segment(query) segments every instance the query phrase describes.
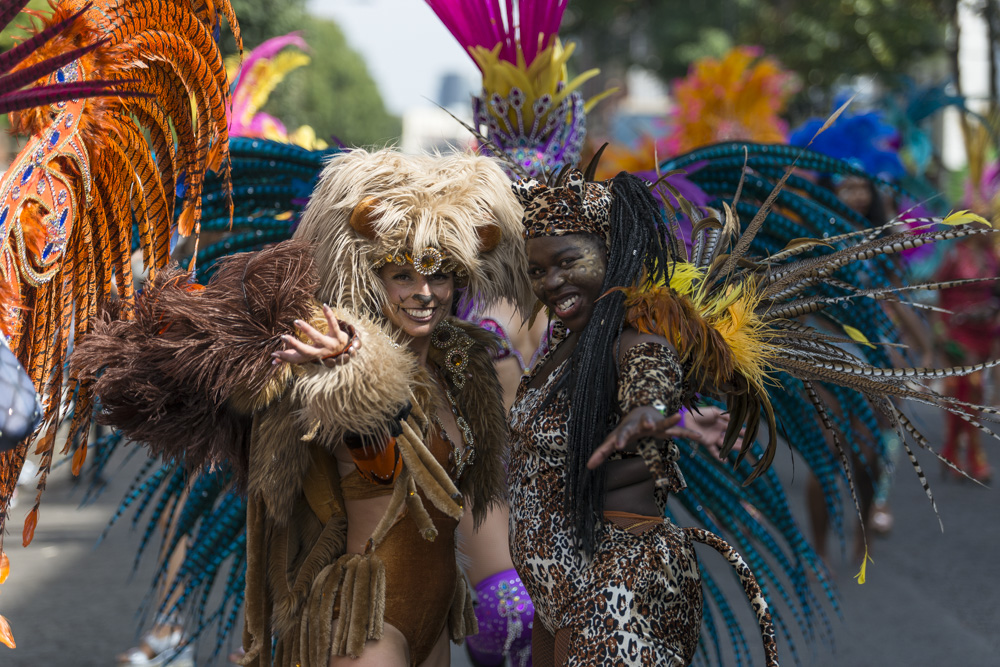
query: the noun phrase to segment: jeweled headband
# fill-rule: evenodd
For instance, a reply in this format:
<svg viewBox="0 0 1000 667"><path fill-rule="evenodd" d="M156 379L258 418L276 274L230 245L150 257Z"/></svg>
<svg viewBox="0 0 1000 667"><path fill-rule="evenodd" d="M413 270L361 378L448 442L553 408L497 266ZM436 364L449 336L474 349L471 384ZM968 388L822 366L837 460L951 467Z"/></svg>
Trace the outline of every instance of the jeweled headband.
<svg viewBox="0 0 1000 667"><path fill-rule="evenodd" d="M458 285L463 287L469 271L444 250L431 245L418 250L390 252L377 257L372 266L376 270L388 263L399 265L412 265L417 272L423 275L432 275L439 272L446 273L454 273ZM375 197L366 197L355 207L350 217L350 226L361 234L373 240L376 236L373 225L377 215L375 211L380 201ZM478 229L480 252L487 252L495 248L500 241L500 228L494 225L487 225Z"/></svg>
<svg viewBox="0 0 1000 667"><path fill-rule="evenodd" d="M379 257L373 264L373 268L378 269L388 263L400 265L412 265L417 272L423 275L432 275L439 272L446 273L455 273L458 279L468 274L456 261L448 257L446 253L433 246L429 246L413 253L401 253Z"/></svg>
<svg viewBox="0 0 1000 667"><path fill-rule="evenodd" d="M523 180L513 184L513 191L524 207L522 222L524 238L528 239L546 236L558 236L580 233L594 234L604 240L606 247L609 243L612 191L606 182L588 182L580 170L571 170L553 186L548 186L533 180Z"/></svg>

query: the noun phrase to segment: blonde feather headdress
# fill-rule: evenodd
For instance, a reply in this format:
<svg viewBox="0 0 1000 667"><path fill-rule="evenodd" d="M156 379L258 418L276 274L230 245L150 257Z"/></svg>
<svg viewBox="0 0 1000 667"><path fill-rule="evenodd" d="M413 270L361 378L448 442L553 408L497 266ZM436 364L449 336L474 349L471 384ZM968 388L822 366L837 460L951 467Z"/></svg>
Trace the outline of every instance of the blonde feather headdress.
<svg viewBox="0 0 1000 667"><path fill-rule="evenodd" d="M458 285L468 288L467 294L484 307L507 298L527 314L534 299L526 278L526 262L521 235L521 208L510 189L509 180L493 158L468 154L440 155L405 155L389 148L373 152L358 149L334 156L323 171L294 237L316 243L316 259L321 281L319 295L324 301L379 317L388 298L375 270L387 262L413 262L419 272L454 271Z"/></svg>

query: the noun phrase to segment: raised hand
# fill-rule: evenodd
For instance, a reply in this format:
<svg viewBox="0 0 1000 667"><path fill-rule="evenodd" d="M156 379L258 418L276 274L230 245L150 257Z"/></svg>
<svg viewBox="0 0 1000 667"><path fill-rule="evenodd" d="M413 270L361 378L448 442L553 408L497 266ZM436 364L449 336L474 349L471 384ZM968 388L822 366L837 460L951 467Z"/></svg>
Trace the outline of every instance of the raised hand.
<svg viewBox="0 0 1000 667"><path fill-rule="evenodd" d="M681 419L680 413L665 417L651 406L642 406L634 409L627 414L616 427L594 451L587 464L588 469L596 469L616 451L622 451L642 439L648 437L664 440L679 437L695 439L697 434L689 429L677 426Z"/></svg>
<svg viewBox="0 0 1000 667"><path fill-rule="evenodd" d="M730 415L717 406L705 406L699 408L699 413L692 410L687 413L686 420L688 427L696 434L692 439L707 448L714 456L718 458L729 425ZM733 451L740 451L745 429L741 429L740 436L733 447Z"/></svg>
<svg viewBox="0 0 1000 667"><path fill-rule="evenodd" d="M291 335L282 335L287 347L283 350L273 353L274 364L285 362L295 364L310 362L320 362L329 367L347 362L361 347L361 343L352 326L337 320L331 308L324 303L323 312L328 325L328 334L323 334L304 320L295 320L296 327L308 336L312 343L311 345Z"/></svg>

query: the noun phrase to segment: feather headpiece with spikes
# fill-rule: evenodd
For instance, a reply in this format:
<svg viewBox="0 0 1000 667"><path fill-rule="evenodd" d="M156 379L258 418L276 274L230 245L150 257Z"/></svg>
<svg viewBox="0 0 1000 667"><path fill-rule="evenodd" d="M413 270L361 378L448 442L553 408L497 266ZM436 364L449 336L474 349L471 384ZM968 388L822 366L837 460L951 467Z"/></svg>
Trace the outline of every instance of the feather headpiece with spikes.
<svg viewBox="0 0 1000 667"><path fill-rule="evenodd" d="M0 272L11 345L41 395L45 411L42 436L36 448L42 455L38 498L24 525L23 543L32 541L39 501L51 463L57 430L66 402L75 400L75 414L68 436L83 443L74 457L73 468L77 472L84 461L92 401L88 390L72 378L66 391L64 368L69 346L90 331L98 313L117 291L122 316L129 316L133 297L131 262L134 219L145 266L153 273L167 264L175 217L181 234L197 232L201 206L201 186L206 170L215 169L228 181L228 137L226 111L229 86L216 38L224 15L242 49L239 31L230 3L121 0L62 1L42 23L47 40L26 40L33 50L18 67L35 82L45 73L34 67L73 53L77 56L40 82L42 92L67 81L81 93L111 81L124 95L112 98L77 98L19 111L13 118L14 129L30 137L0 182ZM27 450L27 443L0 456L0 518L4 516ZM58 34L46 33L45 27L63 26ZM175 212L175 190L183 201Z"/></svg>
<svg viewBox="0 0 1000 667"><path fill-rule="evenodd" d="M566 65L575 48L573 44L563 47L557 35L568 0L520 0L516 1L480 0L470 4L467 0L425 0L477 64L483 76L482 94L473 98L473 131L477 134L485 127L484 142L488 150L506 161L505 168L514 177L538 177L578 163L584 142L586 113L599 101L614 91L606 91L585 102L578 89L585 82L598 74L599 70L591 69L570 80Z"/></svg>
<svg viewBox="0 0 1000 667"><path fill-rule="evenodd" d="M413 264L419 272L455 271L457 282L477 304L493 304L504 298L516 303L527 315L534 300L526 275L526 262L520 230L521 209L510 190L509 181L493 158L468 154L437 156L414 156L387 149L371 152L357 149L334 156L325 167L294 236L316 242L316 260L321 279L319 298L379 318L388 299L375 270L387 262Z"/></svg>

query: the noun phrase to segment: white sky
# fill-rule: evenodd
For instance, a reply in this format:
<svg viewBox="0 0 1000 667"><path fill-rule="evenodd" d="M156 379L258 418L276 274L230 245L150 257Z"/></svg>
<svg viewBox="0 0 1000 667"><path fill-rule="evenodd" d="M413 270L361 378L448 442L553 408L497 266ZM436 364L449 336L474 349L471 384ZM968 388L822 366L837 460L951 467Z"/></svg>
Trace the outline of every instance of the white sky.
<svg viewBox="0 0 1000 667"><path fill-rule="evenodd" d="M399 114L411 107L431 106L439 91L441 75L450 72L460 73L469 83L470 92L481 84L478 68L423 0L308 0L308 8L314 15L333 18L343 30L350 45L363 56L390 112Z"/></svg>

